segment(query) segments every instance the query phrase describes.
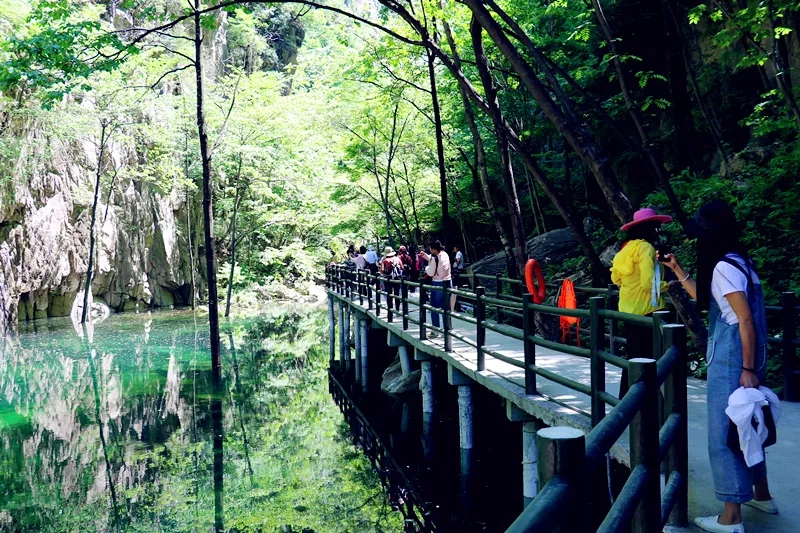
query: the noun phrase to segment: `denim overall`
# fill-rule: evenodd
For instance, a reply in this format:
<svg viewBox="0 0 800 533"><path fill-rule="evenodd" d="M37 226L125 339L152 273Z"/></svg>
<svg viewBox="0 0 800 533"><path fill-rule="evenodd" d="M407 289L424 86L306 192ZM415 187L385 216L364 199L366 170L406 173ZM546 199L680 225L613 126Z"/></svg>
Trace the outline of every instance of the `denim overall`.
<svg viewBox="0 0 800 533"><path fill-rule="evenodd" d="M740 385L743 362L742 347L738 324L729 325L722 320L720 310L715 300L711 297L709 317L709 339L706 358L708 363L707 378L708 438L708 448L716 497L719 501L742 504L754 498L753 485L765 478L767 474L765 461L748 468L742 453L731 450L726 444L730 421L725 412L729 397ZM755 367L758 380L763 382L767 357L767 334L764 301L761 286L753 283L748 266L747 298L753 317L756 336Z"/></svg>

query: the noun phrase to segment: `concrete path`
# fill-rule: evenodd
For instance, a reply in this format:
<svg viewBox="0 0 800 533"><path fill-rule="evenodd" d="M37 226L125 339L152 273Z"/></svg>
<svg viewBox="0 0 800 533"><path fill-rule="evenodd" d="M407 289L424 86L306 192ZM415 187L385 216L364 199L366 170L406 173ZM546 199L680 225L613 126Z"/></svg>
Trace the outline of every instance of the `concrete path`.
<svg viewBox="0 0 800 533"><path fill-rule="evenodd" d="M445 360L477 381L550 425L566 425L590 432L590 398L537 375L538 395L530 396L524 394L524 377L522 369L486 355L486 370L477 373L477 350L466 343L453 337L451 352L445 354L441 337L420 342L418 328L412 323L407 331L402 330L401 317L395 315L393 324L386 322L386 310L382 309L380 317L363 309L373 320L422 351ZM780 515L773 516L745 507L743 513L748 533L800 533L800 454L800 403L782 402L782 418L778 425L778 442L766 451L771 491L780 508ZM688 384L689 496L690 521L696 516L719 514L723 505L715 499L707 450L706 382L689 377ZM543 348L536 347L536 365L583 384L590 384L590 360ZM521 341L487 330L485 347L522 362L525 356ZM613 395L618 395L621 372L617 367L606 364L606 390ZM612 457L629 466L627 432L612 450ZM476 338L475 325L453 319L453 331L472 340ZM409 313L416 317L416 306L409 306ZM683 531L701 531L694 526Z"/></svg>

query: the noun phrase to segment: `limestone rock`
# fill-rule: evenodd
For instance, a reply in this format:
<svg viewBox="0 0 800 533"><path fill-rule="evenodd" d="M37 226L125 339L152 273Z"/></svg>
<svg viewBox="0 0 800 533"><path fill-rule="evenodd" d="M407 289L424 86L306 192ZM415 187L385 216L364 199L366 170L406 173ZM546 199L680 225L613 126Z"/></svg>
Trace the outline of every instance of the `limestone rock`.
<svg viewBox="0 0 800 533"><path fill-rule="evenodd" d="M69 315L77 296L84 286L88 262L93 177L92 166L96 159L94 143L88 138L72 142L50 137L44 132L32 132L30 136L43 138L27 147L29 158L41 164L18 165L26 174L10 176L10 189L0 191L0 334L17 320ZM114 310L160 306L186 303L191 276L186 235L186 214L183 194L178 191L161 192L157 187L119 176L111 193L104 187L96 218L95 272L91 292ZM136 165L136 152L123 147L110 154L118 164ZM193 245L196 251L202 239L199 204L193 210ZM195 252L195 272L202 272L202 255ZM203 282L202 276L197 276L199 284Z"/></svg>
<svg viewBox="0 0 800 533"><path fill-rule="evenodd" d="M413 371L406 375L403 375L399 356L397 356L392 363L384 372L382 376L381 389L384 393L395 395L400 395L418 391L421 374L420 370Z"/></svg>
<svg viewBox="0 0 800 533"><path fill-rule="evenodd" d="M581 254L580 248L571 230L566 228L549 231L526 241L526 252L528 257L536 259L543 265L552 264L559 264L568 259L576 257ZM471 268L474 273L490 275L503 274L507 273L507 258L505 252L499 252L473 263ZM493 283L484 283L488 290L494 290Z"/></svg>

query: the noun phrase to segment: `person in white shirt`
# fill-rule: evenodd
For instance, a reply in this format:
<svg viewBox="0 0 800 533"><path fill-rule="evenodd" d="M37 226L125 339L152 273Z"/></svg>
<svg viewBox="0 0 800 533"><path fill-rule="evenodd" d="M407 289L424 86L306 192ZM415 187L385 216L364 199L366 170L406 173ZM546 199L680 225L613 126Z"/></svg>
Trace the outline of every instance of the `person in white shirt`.
<svg viewBox="0 0 800 533"><path fill-rule="evenodd" d="M430 243L431 254L427 254L423 252L420 253L428 262L425 273L432 278L432 286L442 287L446 286L452 288L452 281L451 266L449 256L443 249L442 243L437 240ZM443 291L431 290L430 301L431 306L444 310L444 296ZM431 319L433 326L440 327L440 317L439 313L431 313ZM430 336L437 336L432 332Z"/></svg>
<svg viewBox="0 0 800 533"><path fill-rule="evenodd" d="M769 514L777 514L778 510L769 490L765 460L749 467L741 451L729 449L727 441L731 420L726 413L731 395L739 388L757 389L764 378L767 358L767 339L766 314L761 284L740 237L740 230L733 211L727 203L717 200L703 206L691 222L690 230L697 239L697 281L691 278L672 254L658 259L674 271L679 281L691 296L697 300L698 309L709 309L707 368L708 448L716 497L725 505L723 514L695 518L695 524L703 530L718 533L744 533L741 510L742 503Z"/></svg>
<svg viewBox="0 0 800 533"><path fill-rule="evenodd" d="M367 268L372 275L376 275L378 271L378 263L380 259L378 255L375 251L373 246L371 244L365 251L364 256L367 264ZM364 250L364 247L361 248Z"/></svg>
<svg viewBox="0 0 800 533"><path fill-rule="evenodd" d="M459 269L463 268L464 264L464 258L463 254L460 250L460 247L456 245L453 247L455 254L455 259L453 263L453 269Z"/></svg>

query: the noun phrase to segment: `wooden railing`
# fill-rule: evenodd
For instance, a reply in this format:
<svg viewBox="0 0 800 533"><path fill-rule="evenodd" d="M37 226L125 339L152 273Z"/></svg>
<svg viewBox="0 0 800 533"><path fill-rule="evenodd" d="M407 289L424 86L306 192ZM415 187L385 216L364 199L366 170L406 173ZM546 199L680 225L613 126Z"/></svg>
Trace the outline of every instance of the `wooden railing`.
<svg viewBox="0 0 800 533"><path fill-rule="evenodd" d="M666 524L683 525L687 522L687 491L688 469L686 372L686 335L683 325L665 324L663 312L647 318L608 309L608 300L614 297L613 290L599 289L589 301L589 309L563 309L552 306L534 304L530 293L517 297L495 293L490 297L480 285L472 291L386 278L331 265L327 270L327 288L342 301L359 306L405 331L411 323L418 325L419 340L425 340L430 330L443 335L443 351L450 352L454 338L476 348L478 371L485 370L486 355L524 370L525 394L537 394L537 375L590 397L592 431L585 437L585 445L568 447L571 464L585 465L577 474L574 467L564 468L563 462L539 461L539 479L547 482L539 494L507 531L513 532L548 531L559 525L567 531L585 531L585 513L564 513L575 506L583 503L584 479L605 464L606 455L626 430L630 427L631 474L600 528L603 532L622 531L630 525L634 533L658 531ZM533 313L575 317L589 322L590 344L588 348L575 347L546 340L536 334ZM628 323L653 328L654 350L647 359L637 358L627 360L614 353L615 323ZM578 382L536 365L536 347L548 348L590 360L591 376L590 385ZM524 361L510 358L486 346L486 330L522 341ZM628 370L630 388L621 400L605 391L605 363ZM522 328L515 328L485 318L489 308L522 317ZM449 300L452 295L473 303L474 313L451 312ZM452 318L476 326L475 340L451 329ZM430 306L428 295L436 290L443 293L444 310ZM428 323L427 312L442 313L441 328ZM667 485L661 494L660 468L663 462ZM409 288L419 290L418 300L409 299ZM663 412L659 406L659 389L664 386ZM548 442L540 442L540 450L549 447ZM409 305L417 305L416 311L409 310Z"/></svg>

